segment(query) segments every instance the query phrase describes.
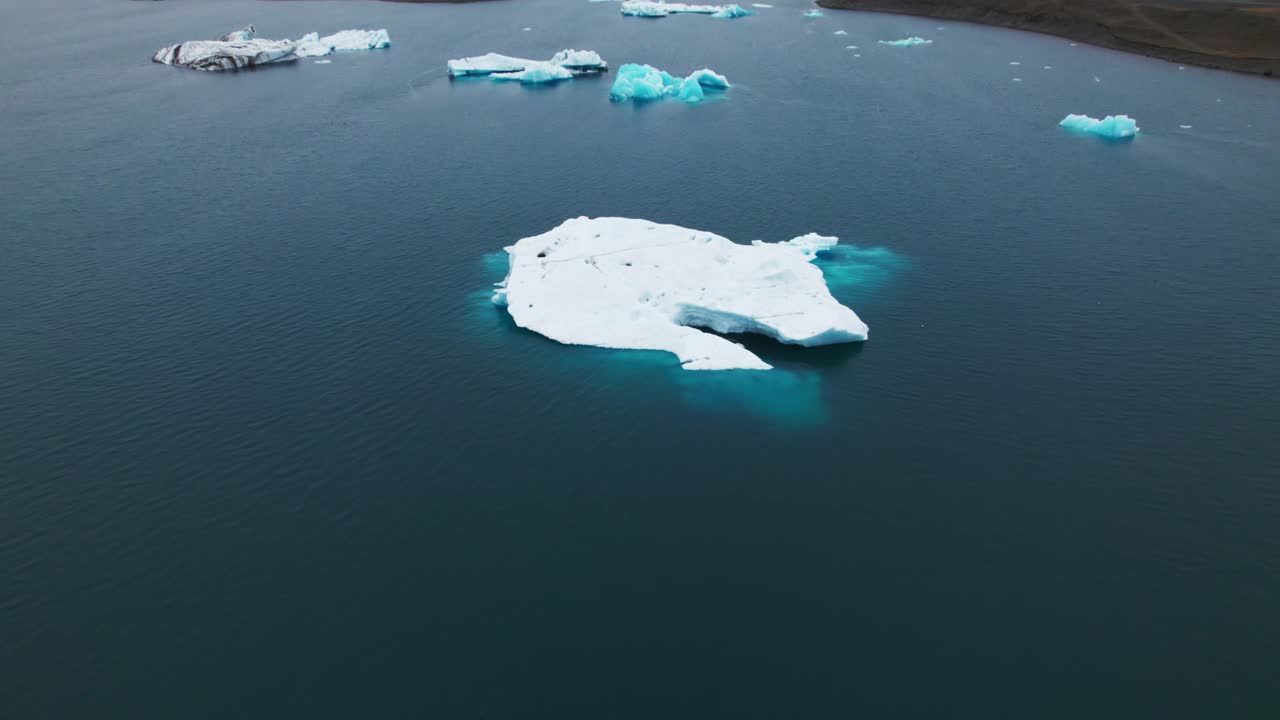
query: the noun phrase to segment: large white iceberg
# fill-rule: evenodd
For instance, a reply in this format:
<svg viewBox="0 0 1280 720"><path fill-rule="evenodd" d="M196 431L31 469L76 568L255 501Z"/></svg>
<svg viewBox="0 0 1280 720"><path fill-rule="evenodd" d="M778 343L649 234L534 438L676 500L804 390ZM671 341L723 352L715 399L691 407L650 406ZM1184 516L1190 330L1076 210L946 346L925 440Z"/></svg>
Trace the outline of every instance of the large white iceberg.
<svg viewBox="0 0 1280 720"><path fill-rule="evenodd" d="M680 3L670 3L659 0L625 0L621 6L621 13L625 15L643 17L665 17L671 14L680 13L706 14L716 18L735 18L748 16L754 13L736 4L720 5L700 5Z"/></svg>
<svg viewBox="0 0 1280 720"><path fill-rule="evenodd" d="M685 78L677 78L652 66L643 64L624 64L619 69L610 93L610 101L623 102L631 99L642 100L654 100L666 97L674 97L689 103L700 102L705 96L704 88L722 91L731 86L725 77L705 68L694 72Z"/></svg>
<svg viewBox="0 0 1280 720"><path fill-rule="evenodd" d="M491 298L496 305L505 306L516 324L562 343L620 349L659 350L675 353L685 370L766 369L772 367L740 345L698 327L721 333L758 332L785 343L809 346L866 340L869 330L855 313L832 298L820 269L810 263L817 252L832 247L838 240L813 234L782 243L737 244L712 233L636 219L578 217L540 235L525 238L506 248L510 270Z"/></svg>
<svg viewBox="0 0 1280 720"><path fill-rule="evenodd" d="M548 61L538 61L492 53L480 56L449 60L447 65L450 76L487 75L498 73L518 73L530 67L549 64L559 66L573 73L601 72L607 69L608 65L595 51L566 49L558 52Z"/></svg>
<svg viewBox="0 0 1280 720"><path fill-rule="evenodd" d="M877 42L883 45L898 47L906 47L931 44L934 41L924 39L917 36L913 36L904 39L889 41L882 40Z"/></svg>
<svg viewBox="0 0 1280 720"><path fill-rule="evenodd" d="M154 62L206 71L235 70L254 66L296 60L295 43L289 40L256 39L254 35L254 29L251 25L241 30L230 33L215 40L204 40L190 41L159 49L152 57Z"/></svg>
<svg viewBox="0 0 1280 720"><path fill-rule="evenodd" d="M342 31L320 38L317 33L310 33L298 40L295 52L299 57L320 57L336 51L357 51L389 48L391 43L387 29L373 30L364 30L352 29Z"/></svg>
<svg viewBox="0 0 1280 720"><path fill-rule="evenodd" d="M1135 120L1126 115L1107 116L1101 120L1084 115L1070 114L1058 123L1063 127L1073 130L1093 134L1110 139L1122 139L1134 137L1140 131Z"/></svg>

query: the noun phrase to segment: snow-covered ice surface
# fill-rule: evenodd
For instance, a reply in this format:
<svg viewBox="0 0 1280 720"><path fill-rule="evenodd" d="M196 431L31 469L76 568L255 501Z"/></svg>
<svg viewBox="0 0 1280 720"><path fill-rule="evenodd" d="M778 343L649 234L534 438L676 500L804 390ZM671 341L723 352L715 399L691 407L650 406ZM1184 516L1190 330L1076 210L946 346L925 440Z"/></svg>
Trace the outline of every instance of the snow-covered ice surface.
<svg viewBox="0 0 1280 720"><path fill-rule="evenodd" d="M610 100L614 102L624 102L628 100L655 100L667 97L674 97L689 103L695 103L705 99L705 88L721 91L731 86L724 76L705 68L694 72L685 78L678 78L649 65L628 63L620 67L610 93Z"/></svg>
<svg viewBox="0 0 1280 720"><path fill-rule="evenodd" d="M877 42L883 45L898 47L906 47L931 44L934 41L924 39L917 36L913 36L904 39L889 41L882 40Z"/></svg>
<svg viewBox="0 0 1280 720"><path fill-rule="evenodd" d="M299 57L319 57L335 52L347 52L389 48L391 43L387 29L373 30L363 30L353 29L341 31L321 38L317 33L310 33L297 41L295 52Z"/></svg>
<svg viewBox="0 0 1280 720"><path fill-rule="evenodd" d="M243 29L227 34L215 40L204 40L190 41L159 49L152 57L154 62L206 71L234 70L255 66L295 60L295 43L289 40L257 39L254 34L254 29L251 25Z"/></svg>
<svg viewBox="0 0 1280 720"><path fill-rule="evenodd" d="M549 64L559 66L573 73L598 72L607 69L608 65L595 51L567 49L557 52L549 61L539 61L491 53L480 56L449 60L447 66L451 76L486 75L496 73L514 73L522 71L531 66Z"/></svg>
<svg viewBox="0 0 1280 720"><path fill-rule="evenodd" d="M704 5L662 2L661 0L626 0L622 4L620 12L624 15L643 17L665 17L671 14L682 13L705 14L718 18L737 18L755 14L735 4L721 5Z"/></svg>
<svg viewBox="0 0 1280 720"><path fill-rule="evenodd" d="M570 79L574 76L571 71L562 66L548 62L531 63L519 72L499 73L490 74L490 78L497 81L517 81L528 84L547 83Z"/></svg>
<svg viewBox="0 0 1280 720"><path fill-rule="evenodd" d="M497 286L492 302L505 307L517 325L562 343L619 349L660 350L676 354L685 370L770 369L769 365L742 346L697 328L706 328L718 333L758 332L785 343L808 346L866 340L869 330L853 311L836 301L829 291L822 271L811 263L817 253L834 248L837 239L810 234L785 242L741 245L711 233L635 219L579 217L508 247L508 276Z"/></svg>
<svg viewBox="0 0 1280 720"><path fill-rule="evenodd" d="M1126 115L1107 116L1101 120L1084 115L1076 114L1069 114L1059 123L1061 127L1096 135L1109 139L1122 139L1134 137L1140 131L1135 120Z"/></svg>

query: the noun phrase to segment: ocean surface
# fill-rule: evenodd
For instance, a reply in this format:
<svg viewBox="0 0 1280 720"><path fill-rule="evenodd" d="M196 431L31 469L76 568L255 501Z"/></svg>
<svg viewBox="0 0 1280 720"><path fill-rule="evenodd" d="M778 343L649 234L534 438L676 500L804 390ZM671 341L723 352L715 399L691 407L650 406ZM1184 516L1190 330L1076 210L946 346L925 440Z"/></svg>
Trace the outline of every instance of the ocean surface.
<svg viewBox="0 0 1280 720"><path fill-rule="evenodd" d="M900 718L1278 718L1280 704L1280 82L1177 65L1030 34L913 18L831 11L815 21L784 0L744 20L623 18L611 2L528 0L449 6L350 1L0 0L0 684L4 719L372 718L602 720ZM807 350L748 340L774 372L683 372L671 355L564 346L517 328L487 298L506 270L502 247L580 215L637 217L715 232L740 242L838 234L843 248L821 261L834 293L871 326L869 343ZM491 51L542 58L566 47L597 50L612 64L646 62L680 75L709 66L735 86L704 105L608 103L609 75L542 88L447 78L446 60ZM235 74L204 74L150 63L159 46L219 35L251 23L267 38L386 26L393 48ZM1142 134L1113 144L1056 127L1071 113L1134 115ZM876 44L915 34L935 41L912 49Z"/></svg>

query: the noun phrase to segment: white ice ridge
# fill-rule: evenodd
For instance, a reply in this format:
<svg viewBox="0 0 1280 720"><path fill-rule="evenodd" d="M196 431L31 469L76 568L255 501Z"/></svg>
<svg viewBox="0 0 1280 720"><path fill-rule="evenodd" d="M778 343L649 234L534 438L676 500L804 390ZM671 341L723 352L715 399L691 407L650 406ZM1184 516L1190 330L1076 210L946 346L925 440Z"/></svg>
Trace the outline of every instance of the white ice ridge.
<svg viewBox="0 0 1280 720"><path fill-rule="evenodd" d="M506 248L510 271L494 292L493 303L506 307L517 325L562 343L619 349L662 350L676 354L685 370L766 369L772 367L740 345L697 328L706 328L718 333L758 332L785 343L809 346L866 340L869 330L855 313L832 298L820 269L811 263L816 253L836 245L837 238L809 234L787 242L740 245L712 233L637 219L578 217L540 235L525 238Z"/></svg>
<svg viewBox="0 0 1280 720"><path fill-rule="evenodd" d="M1101 120L1084 115L1070 114L1058 123L1063 127L1073 130L1093 134L1110 139L1123 139L1135 136L1140 131L1135 120L1126 115L1107 116Z"/></svg>
<svg viewBox="0 0 1280 720"><path fill-rule="evenodd" d="M680 3L670 3L659 0L625 0L620 7L623 15L646 17L665 17L671 14L682 13L709 14L713 17L729 19L748 16L755 13L735 4L721 5L699 5Z"/></svg>
<svg viewBox="0 0 1280 720"><path fill-rule="evenodd" d="M913 36L908 38L898 40L888 41L880 40L879 44L897 47L905 47L930 44L934 41L924 39L917 36Z"/></svg>
<svg viewBox="0 0 1280 720"><path fill-rule="evenodd" d="M387 29L371 30L349 29L322 37L315 33L307 34L297 41L295 52L299 57L319 57L335 52L357 51L389 48L391 43Z"/></svg>
<svg viewBox="0 0 1280 720"><path fill-rule="evenodd" d="M241 30L230 33L215 40L204 40L190 41L159 49L152 57L154 62L207 71L232 70L259 65L295 60L295 43L289 40L258 39L254 37L254 29L251 25Z"/></svg>
<svg viewBox="0 0 1280 720"><path fill-rule="evenodd" d="M566 49L558 52L548 61L538 61L492 53L480 56L448 60L448 70L451 76L486 75L497 73L518 73L531 66L554 65L559 66L573 73L600 72L606 70L608 65L595 51Z"/></svg>

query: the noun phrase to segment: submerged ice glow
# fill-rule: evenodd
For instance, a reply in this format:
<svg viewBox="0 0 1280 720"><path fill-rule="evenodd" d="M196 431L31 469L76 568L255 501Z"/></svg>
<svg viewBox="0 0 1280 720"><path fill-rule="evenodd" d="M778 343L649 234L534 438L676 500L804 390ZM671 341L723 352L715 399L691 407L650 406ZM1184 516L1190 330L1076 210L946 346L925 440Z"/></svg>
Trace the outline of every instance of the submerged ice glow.
<svg viewBox="0 0 1280 720"><path fill-rule="evenodd" d="M635 350L663 350L676 354L685 370L770 369L770 365L740 345L697 328L707 328L717 333L759 333L784 343L807 346L864 341L869 330L853 311L836 301L827 288L822 271L811 263L818 252L834 246L838 239L811 234L787 242L741 245L711 233L636 219L578 217L543 234L523 239L507 248L510 270L493 295L493 303L506 307L516 324L563 343Z"/></svg>

